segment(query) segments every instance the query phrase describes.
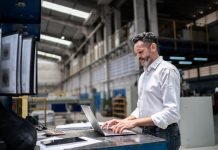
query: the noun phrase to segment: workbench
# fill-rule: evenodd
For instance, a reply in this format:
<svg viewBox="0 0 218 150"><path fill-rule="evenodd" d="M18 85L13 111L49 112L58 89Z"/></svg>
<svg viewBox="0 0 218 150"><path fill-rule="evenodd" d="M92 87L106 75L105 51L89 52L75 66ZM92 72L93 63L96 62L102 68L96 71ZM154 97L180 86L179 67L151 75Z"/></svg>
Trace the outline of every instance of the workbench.
<svg viewBox="0 0 218 150"><path fill-rule="evenodd" d="M125 149L132 150L167 150L166 141L163 139L149 135L145 135L141 134L124 136L118 136L104 137L99 134L93 130L91 129L89 130L75 130L67 131L65 135L59 137L63 138L74 137L87 137L102 141L102 142L86 146L84 146L76 148L68 149L69 150L84 150L93 149L114 150L127 150ZM40 147L36 146L35 150L39 150L39 148Z"/></svg>

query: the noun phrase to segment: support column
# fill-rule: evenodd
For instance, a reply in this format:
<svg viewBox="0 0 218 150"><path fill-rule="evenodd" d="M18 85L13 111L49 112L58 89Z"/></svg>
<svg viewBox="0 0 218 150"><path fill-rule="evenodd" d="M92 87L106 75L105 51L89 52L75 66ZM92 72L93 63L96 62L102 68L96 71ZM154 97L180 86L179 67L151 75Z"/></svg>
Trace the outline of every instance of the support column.
<svg viewBox="0 0 218 150"><path fill-rule="evenodd" d="M88 66L91 62L91 53L92 55L91 51L94 51L94 37L93 35L90 39L89 49L88 56L86 57L90 57L88 59L88 64L89 62ZM89 83L89 92L91 95L92 89L92 82L93 84L92 79L91 66L90 66L88 70L89 74L89 80L90 78Z"/></svg>
<svg viewBox="0 0 218 150"><path fill-rule="evenodd" d="M147 0L148 20L149 27L149 31L154 33L154 34L158 36L158 23L157 8L157 1L155 0Z"/></svg>
<svg viewBox="0 0 218 150"><path fill-rule="evenodd" d="M17 102L17 113L20 117L25 118L26 118L26 117L28 114L28 96L22 96L18 97L12 97L13 100L14 98Z"/></svg>
<svg viewBox="0 0 218 150"><path fill-rule="evenodd" d="M88 90L89 94L91 94L93 86L91 85L93 84L92 79L91 66L90 66L88 70L89 74L89 92Z"/></svg>
<svg viewBox="0 0 218 150"><path fill-rule="evenodd" d="M88 50L89 50L87 54L89 55L87 55L88 59L87 57L88 61L87 59L87 65L88 65L92 62L91 57L92 52L93 54L94 48L94 37L95 39L94 35L95 37L95 33L90 39L89 42L89 46ZM92 77L91 69L91 65L88 69L89 77L89 82L88 91L90 95L92 92L92 79L91 75Z"/></svg>
<svg viewBox="0 0 218 150"><path fill-rule="evenodd" d="M78 89L78 93L81 94L81 88L82 90L81 83L81 72L80 72L76 75L78 76L79 84L78 82L79 86Z"/></svg>
<svg viewBox="0 0 218 150"><path fill-rule="evenodd" d="M106 94L106 98L109 99L110 97L110 92L109 79L109 60L108 59L110 58L106 58L105 61L105 69L106 83L105 88Z"/></svg>
<svg viewBox="0 0 218 150"><path fill-rule="evenodd" d="M116 9L114 9L114 18L115 32L118 28L119 30L121 26L121 15L120 10Z"/></svg>
<svg viewBox="0 0 218 150"><path fill-rule="evenodd" d="M96 35L96 39L98 46L98 57L101 58L105 53L104 47L104 43L102 35L102 28L101 28L97 31Z"/></svg>
<svg viewBox="0 0 218 150"><path fill-rule="evenodd" d="M143 32L147 31L146 30L145 17L145 13L144 0L133 0L134 6L134 18L135 30L136 34Z"/></svg>
<svg viewBox="0 0 218 150"><path fill-rule="evenodd" d="M114 9L114 20L115 34L115 38L114 36L115 40L115 47L118 47L120 44L120 33L121 33L119 29L121 28L121 15L120 10L116 9Z"/></svg>
<svg viewBox="0 0 218 150"><path fill-rule="evenodd" d="M88 64L92 63L93 61L93 56L91 59L92 54L94 54L94 40L95 36L94 38L95 35L94 35L90 38L88 48L89 49L88 54L89 59L88 57L89 61L88 59Z"/></svg>
<svg viewBox="0 0 218 150"><path fill-rule="evenodd" d="M146 31L146 24L145 19L146 21L145 12L145 7L144 0L133 0L134 8L134 22L135 30L135 34L141 33ZM143 68L140 64L138 60L137 59L138 63L138 67L137 70L139 70L139 73L142 68ZM129 44L130 48L134 49L132 45L131 47L131 44Z"/></svg>
<svg viewBox="0 0 218 150"><path fill-rule="evenodd" d="M107 7L109 6L104 6L103 14L104 20L104 49L105 53L103 54L107 54L109 50L108 36L111 35L112 31L111 24L111 8ZM108 66L109 64L107 56L105 59L105 77L106 81L105 90L107 94L106 94L107 96L105 97L109 98L110 96L109 80L109 72L108 74L109 70Z"/></svg>
<svg viewBox="0 0 218 150"><path fill-rule="evenodd" d="M111 35L112 31L111 24L111 11L109 7L108 6L104 6L104 10L103 14L104 20L104 46L105 54L109 51L108 46L108 36Z"/></svg>
<svg viewBox="0 0 218 150"><path fill-rule="evenodd" d="M92 50L94 50L94 36L93 36L89 39L88 52L89 53L91 53Z"/></svg>
<svg viewBox="0 0 218 150"><path fill-rule="evenodd" d="M102 41L101 29L100 31L99 29L96 33L96 39L97 43L101 41Z"/></svg>

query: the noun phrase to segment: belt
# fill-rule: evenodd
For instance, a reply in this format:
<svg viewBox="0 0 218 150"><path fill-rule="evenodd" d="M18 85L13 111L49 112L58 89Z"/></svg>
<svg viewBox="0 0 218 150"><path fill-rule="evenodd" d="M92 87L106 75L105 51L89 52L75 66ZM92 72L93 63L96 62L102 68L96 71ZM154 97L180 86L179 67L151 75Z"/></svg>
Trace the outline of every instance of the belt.
<svg viewBox="0 0 218 150"><path fill-rule="evenodd" d="M162 129L156 126L143 126L143 130L146 131L154 131L152 132L159 131L164 131L175 127L179 125L176 123L174 123L169 125L168 126L166 129Z"/></svg>

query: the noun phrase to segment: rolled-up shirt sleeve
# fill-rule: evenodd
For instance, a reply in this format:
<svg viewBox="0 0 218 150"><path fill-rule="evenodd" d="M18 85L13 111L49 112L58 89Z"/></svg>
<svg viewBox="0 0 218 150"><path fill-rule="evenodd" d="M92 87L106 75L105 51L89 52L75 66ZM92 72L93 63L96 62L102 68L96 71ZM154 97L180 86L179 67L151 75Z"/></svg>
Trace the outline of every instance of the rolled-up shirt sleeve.
<svg viewBox="0 0 218 150"><path fill-rule="evenodd" d="M139 108L137 106L136 108L131 114L131 116L134 116L135 118L139 118Z"/></svg>
<svg viewBox="0 0 218 150"><path fill-rule="evenodd" d="M170 68L171 69L167 68L169 69L164 70L162 74L161 75L161 94L163 102L163 110L152 115L151 114L151 118L154 124L160 128L165 129L167 128L167 126L178 121L180 118L180 76L178 70Z"/></svg>

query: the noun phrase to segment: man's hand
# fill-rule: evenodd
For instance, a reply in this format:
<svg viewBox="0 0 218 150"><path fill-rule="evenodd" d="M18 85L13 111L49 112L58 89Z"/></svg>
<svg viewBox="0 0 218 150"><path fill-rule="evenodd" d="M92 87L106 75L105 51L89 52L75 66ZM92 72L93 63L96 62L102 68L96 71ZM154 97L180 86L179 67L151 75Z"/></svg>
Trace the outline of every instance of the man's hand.
<svg viewBox="0 0 218 150"><path fill-rule="evenodd" d="M107 130L111 128L113 126L117 124L123 120L113 119L108 121L106 121L102 126L101 125L102 129L107 129Z"/></svg>
<svg viewBox="0 0 218 150"><path fill-rule="evenodd" d="M111 125L111 129L112 129L114 133L122 133L124 129L128 129L136 127L136 122L133 120L123 120L118 123L112 126Z"/></svg>

